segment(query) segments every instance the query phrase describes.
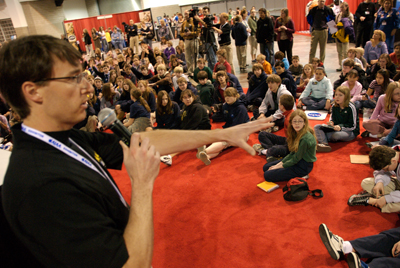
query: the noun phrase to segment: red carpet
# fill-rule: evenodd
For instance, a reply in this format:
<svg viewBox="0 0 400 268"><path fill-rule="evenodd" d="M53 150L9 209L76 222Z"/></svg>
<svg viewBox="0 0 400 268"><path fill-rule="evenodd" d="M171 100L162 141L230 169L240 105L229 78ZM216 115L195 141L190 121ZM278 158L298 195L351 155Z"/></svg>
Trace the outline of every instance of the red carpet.
<svg viewBox="0 0 400 268"><path fill-rule="evenodd" d="M327 252L319 237L318 230L319 223L326 223L333 232L348 240L372 234L398 226L400 222L397 214L383 214L375 207L348 207L347 202L349 196L361 190L360 184L362 179L373 174L368 165L350 164L349 154L367 154L370 150L364 145L366 140L359 137L352 142L331 144L333 150L329 153L318 153L316 162L308 180L310 189L323 189L324 198L316 199L310 197L300 202L288 202L283 199L282 188L286 183L279 183L280 188L270 193L266 193L256 187L256 184L263 181L262 167L266 162L264 157L247 155L242 149L230 148L213 160L210 166L206 166L196 158L195 151L183 153L173 158L173 165L169 167L161 164L160 174L156 181L154 191L154 213L155 241L153 267L183 267L204 268L219 267L347 267L347 263L334 261ZM120 187L126 199L130 201L130 183L125 171L112 171L112 174ZM252 134L248 144L258 143L257 134ZM312 126L322 121L311 121Z"/></svg>

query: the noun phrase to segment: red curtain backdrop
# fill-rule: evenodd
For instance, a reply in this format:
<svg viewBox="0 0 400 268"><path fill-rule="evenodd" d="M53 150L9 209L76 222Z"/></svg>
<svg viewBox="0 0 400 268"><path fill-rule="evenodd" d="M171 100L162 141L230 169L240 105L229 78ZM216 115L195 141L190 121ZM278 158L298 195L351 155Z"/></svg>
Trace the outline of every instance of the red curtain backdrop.
<svg viewBox="0 0 400 268"><path fill-rule="evenodd" d="M292 19L294 22L295 27L296 31L302 31L309 30L309 25L307 22L305 15L305 8L307 4L310 0L287 0L287 7L289 10L289 15ZM358 7L359 3L363 2L363 0L344 0L349 4L350 12L354 14ZM325 5L330 5L333 1L334 0L327 0Z"/></svg>
<svg viewBox="0 0 400 268"><path fill-rule="evenodd" d="M83 29L86 28L91 36L91 30L94 26L98 30L101 25L105 30L109 27L112 29L115 25L124 31L123 27L122 22L124 22L128 24L131 19L136 23L140 22L139 15L139 11L134 11L132 12L127 12L123 13L111 14L113 18L101 19L97 19L97 17L107 16L109 15L102 15L94 17L91 17L83 19L64 21L65 24L69 23L73 23L75 35L80 44L80 48L84 51L85 49L85 45L82 39ZM94 49L94 44L92 44L92 45Z"/></svg>

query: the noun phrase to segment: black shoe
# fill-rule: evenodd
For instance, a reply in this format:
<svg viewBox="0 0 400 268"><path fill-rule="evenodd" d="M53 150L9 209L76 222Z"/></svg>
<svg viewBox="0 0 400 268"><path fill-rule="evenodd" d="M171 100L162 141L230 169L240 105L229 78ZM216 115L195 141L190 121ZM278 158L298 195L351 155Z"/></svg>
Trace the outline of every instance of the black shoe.
<svg viewBox="0 0 400 268"><path fill-rule="evenodd" d="M349 268L361 268L361 262L359 256L354 252L352 252L348 254L346 258Z"/></svg>
<svg viewBox="0 0 400 268"><path fill-rule="evenodd" d="M341 72L342 70L342 68L340 68L336 69L337 72Z"/></svg>
<svg viewBox="0 0 400 268"><path fill-rule="evenodd" d="M268 164L269 163L275 161L280 160L284 157L278 157L270 156L266 158Z"/></svg>
<svg viewBox="0 0 400 268"><path fill-rule="evenodd" d="M324 223L322 223L319 227L319 234L322 241L331 257L335 260L339 260L344 254L343 253L343 239L339 236L336 235L332 233Z"/></svg>
<svg viewBox="0 0 400 268"><path fill-rule="evenodd" d="M373 145L371 143L367 142L368 143L365 143L367 147L369 147L371 149Z"/></svg>
<svg viewBox="0 0 400 268"><path fill-rule="evenodd" d="M369 193L365 191L364 191L358 194L352 195L348 200L348 205L351 206L368 206L368 199L373 195Z"/></svg>
<svg viewBox="0 0 400 268"><path fill-rule="evenodd" d="M257 61L256 59L251 61L254 63L258 62Z"/></svg>
<svg viewBox="0 0 400 268"><path fill-rule="evenodd" d="M361 137L365 138L368 137L369 137L370 132L366 131L364 131L361 135Z"/></svg>

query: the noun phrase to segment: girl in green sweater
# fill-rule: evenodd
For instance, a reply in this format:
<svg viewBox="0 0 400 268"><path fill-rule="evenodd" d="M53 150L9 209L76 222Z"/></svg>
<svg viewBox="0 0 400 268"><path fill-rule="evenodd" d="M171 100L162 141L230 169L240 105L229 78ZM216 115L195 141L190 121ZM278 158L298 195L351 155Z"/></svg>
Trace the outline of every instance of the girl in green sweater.
<svg viewBox="0 0 400 268"><path fill-rule="evenodd" d="M291 113L287 133L287 141L290 154L281 160L272 161L264 165L263 169L265 180L274 182L279 181L285 181L297 177L304 177L308 175L313 168L313 164L316 160L316 146L317 144L315 135L313 129L309 127L307 115L302 110L298 109Z"/></svg>

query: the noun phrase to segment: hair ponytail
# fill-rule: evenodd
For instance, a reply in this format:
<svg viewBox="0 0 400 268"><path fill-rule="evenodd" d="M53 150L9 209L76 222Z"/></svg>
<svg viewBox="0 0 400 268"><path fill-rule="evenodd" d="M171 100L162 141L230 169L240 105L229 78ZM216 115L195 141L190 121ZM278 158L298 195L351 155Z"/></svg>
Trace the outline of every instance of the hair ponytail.
<svg viewBox="0 0 400 268"><path fill-rule="evenodd" d="M146 100L142 97L142 93L139 89L135 88L131 90L131 96L138 101L139 101L142 106L149 112L151 112L151 110Z"/></svg>
<svg viewBox="0 0 400 268"><path fill-rule="evenodd" d="M140 102L143 107L149 112L151 112L151 110L146 100L141 96L140 95L139 100Z"/></svg>

